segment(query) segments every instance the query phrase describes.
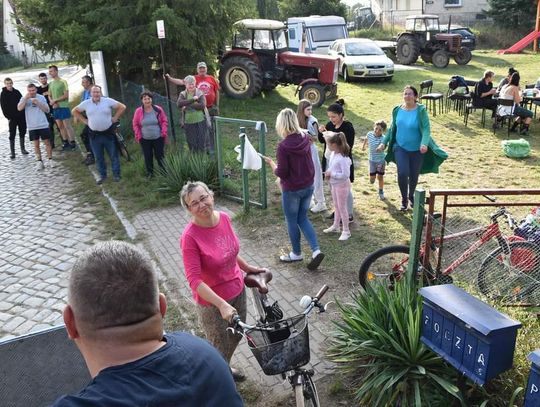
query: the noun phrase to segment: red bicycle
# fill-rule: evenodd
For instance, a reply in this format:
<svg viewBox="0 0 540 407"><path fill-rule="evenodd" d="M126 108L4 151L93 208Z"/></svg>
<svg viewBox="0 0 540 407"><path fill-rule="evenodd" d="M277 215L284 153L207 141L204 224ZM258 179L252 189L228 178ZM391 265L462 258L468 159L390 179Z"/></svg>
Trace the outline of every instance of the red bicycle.
<svg viewBox="0 0 540 407"><path fill-rule="evenodd" d="M451 274L489 241L495 239L498 246L483 259L477 275L476 282L480 292L493 298L540 304L540 246L517 236L503 236L499 224L499 218L506 218L509 226L512 230L518 225L506 208L502 207L490 216L491 224L439 237L432 237L428 246L425 242L420 245L418 275L427 283L452 283ZM362 263L359 272L360 283L364 288L367 284L382 283L391 288L395 282L405 275L409 257L409 247L405 245L392 245L380 249L368 255ZM439 264L439 249L445 242L461 239L472 234L479 237L444 269L433 268L432 264Z"/></svg>

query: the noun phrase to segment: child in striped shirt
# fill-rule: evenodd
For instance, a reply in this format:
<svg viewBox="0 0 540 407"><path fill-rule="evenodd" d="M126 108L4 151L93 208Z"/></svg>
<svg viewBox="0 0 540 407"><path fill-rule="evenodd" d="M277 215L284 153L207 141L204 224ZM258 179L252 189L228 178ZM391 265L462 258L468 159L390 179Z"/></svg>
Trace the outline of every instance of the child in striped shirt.
<svg viewBox="0 0 540 407"><path fill-rule="evenodd" d="M382 120L375 122L373 131L368 132L361 149L365 151L366 145L369 145L369 170L370 182L372 185L377 177L379 187L378 194L380 199L384 200L384 178L385 168L385 153L376 150L379 145L382 141L382 139L387 128L387 124Z"/></svg>

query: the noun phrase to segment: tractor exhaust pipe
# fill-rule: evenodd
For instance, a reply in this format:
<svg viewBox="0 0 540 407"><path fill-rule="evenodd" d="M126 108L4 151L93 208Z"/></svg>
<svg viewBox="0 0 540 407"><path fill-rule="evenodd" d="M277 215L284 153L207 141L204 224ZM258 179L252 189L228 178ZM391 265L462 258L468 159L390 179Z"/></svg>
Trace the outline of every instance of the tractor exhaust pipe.
<svg viewBox="0 0 540 407"><path fill-rule="evenodd" d="M447 33L450 33L451 21L452 17L450 14L448 24Z"/></svg>

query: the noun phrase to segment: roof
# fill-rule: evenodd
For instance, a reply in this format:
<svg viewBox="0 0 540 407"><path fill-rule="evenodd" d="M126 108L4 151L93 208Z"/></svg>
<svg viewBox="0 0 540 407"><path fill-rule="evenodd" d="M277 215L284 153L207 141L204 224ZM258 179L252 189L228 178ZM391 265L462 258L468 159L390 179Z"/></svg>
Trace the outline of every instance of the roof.
<svg viewBox="0 0 540 407"><path fill-rule="evenodd" d="M336 39L334 42L348 43L361 42L367 43L370 42L376 42L372 40L365 38L357 38L353 37L353 38L340 39Z"/></svg>
<svg viewBox="0 0 540 407"><path fill-rule="evenodd" d="M273 30L284 29L286 25L282 22L274 20L262 19L245 19L235 22L233 25L234 28L241 29L254 29Z"/></svg>
<svg viewBox="0 0 540 407"><path fill-rule="evenodd" d="M425 14L421 15L415 15L407 16L406 19L417 19L424 18L437 19L440 17L437 15L432 15Z"/></svg>
<svg viewBox="0 0 540 407"><path fill-rule="evenodd" d="M315 16L303 17L292 17L287 19L287 24L291 24L300 22L304 23L307 27L318 26L346 25L345 18L338 16L325 16L313 15Z"/></svg>

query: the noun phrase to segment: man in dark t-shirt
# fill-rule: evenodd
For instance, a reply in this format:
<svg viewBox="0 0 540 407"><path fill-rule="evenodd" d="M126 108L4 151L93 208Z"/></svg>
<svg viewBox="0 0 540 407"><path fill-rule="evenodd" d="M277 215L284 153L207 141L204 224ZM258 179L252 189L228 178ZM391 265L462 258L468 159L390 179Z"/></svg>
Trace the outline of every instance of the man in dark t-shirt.
<svg viewBox="0 0 540 407"><path fill-rule="evenodd" d="M85 252L74 265L70 276L68 292L68 303L64 311L64 319L69 337L74 340L85 360L93 380L77 394L62 397L54 403L54 407L80 407L84 406L103 407L139 406L152 407L181 406L185 407L214 406L240 407L244 405L237 391L228 365L218 351L207 342L188 333L163 334L162 322L166 309L165 295L159 293L157 279L151 260L135 246L124 242L110 241L100 243Z"/></svg>
<svg viewBox="0 0 540 407"><path fill-rule="evenodd" d="M494 72L487 70L484 73L483 77L477 84L475 88L473 103L473 107L478 107L488 109L492 111L491 117L493 118L493 125L496 129L497 125L496 117L497 101L493 97L497 91L493 86L493 82Z"/></svg>
<svg viewBox="0 0 540 407"><path fill-rule="evenodd" d="M39 83L40 81L40 86L37 86L37 93L45 97L49 106L49 113L47 113L47 117L49 124L49 129L51 137L50 140L51 146L54 150L55 146L55 138L54 127L55 125L54 118L52 115L52 106L49 99L49 89L48 78L46 73L43 72L38 75Z"/></svg>

